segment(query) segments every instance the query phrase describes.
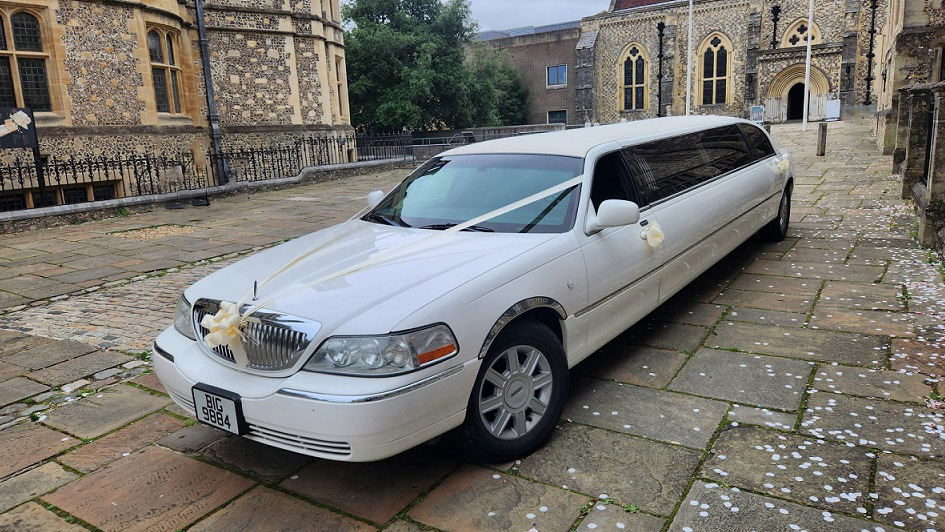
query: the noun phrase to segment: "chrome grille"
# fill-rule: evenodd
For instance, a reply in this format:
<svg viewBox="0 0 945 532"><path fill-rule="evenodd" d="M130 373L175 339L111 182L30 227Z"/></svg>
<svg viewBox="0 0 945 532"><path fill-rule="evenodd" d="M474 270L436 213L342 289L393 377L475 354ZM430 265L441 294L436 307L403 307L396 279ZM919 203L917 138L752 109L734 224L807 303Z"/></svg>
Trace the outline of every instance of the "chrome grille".
<svg viewBox="0 0 945 532"><path fill-rule="evenodd" d="M255 312L252 317L256 319L247 323L243 332L246 338L243 344L248 360L248 369L260 371L281 371L291 368L300 358L320 328L320 324L317 322L283 314L266 309L262 309ZM205 316L217 314L221 305L218 300L198 299L194 305L193 312L194 324L200 343L206 350L231 363L235 364L234 354L228 346L221 346L211 349L203 343L203 337L210 332L199 324ZM244 305L240 312L247 310L250 306Z"/></svg>

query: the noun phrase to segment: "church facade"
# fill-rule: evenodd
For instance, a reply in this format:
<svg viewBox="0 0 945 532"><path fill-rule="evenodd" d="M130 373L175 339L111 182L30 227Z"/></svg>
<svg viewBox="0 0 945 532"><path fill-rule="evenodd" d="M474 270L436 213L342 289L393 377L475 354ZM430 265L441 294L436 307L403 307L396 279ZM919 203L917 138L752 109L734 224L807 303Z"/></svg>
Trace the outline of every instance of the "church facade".
<svg viewBox="0 0 945 532"><path fill-rule="evenodd" d="M812 65L809 87L809 120L825 119L829 107L849 111L876 109L877 90L881 85L876 67L887 16L887 0L831 0L815 2L813 20L808 20L808 2L775 0L696 0L694 5L690 105L692 113L748 116L752 106L763 105L765 121L778 123L803 117L806 47L809 39L812 46ZM570 124L605 123L686 113L688 44L688 2L684 0L612 0L607 12L582 18L580 36L575 47L570 79L574 97L568 112ZM523 46L508 49L514 55L527 52ZM543 109L531 114L544 115Z"/></svg>

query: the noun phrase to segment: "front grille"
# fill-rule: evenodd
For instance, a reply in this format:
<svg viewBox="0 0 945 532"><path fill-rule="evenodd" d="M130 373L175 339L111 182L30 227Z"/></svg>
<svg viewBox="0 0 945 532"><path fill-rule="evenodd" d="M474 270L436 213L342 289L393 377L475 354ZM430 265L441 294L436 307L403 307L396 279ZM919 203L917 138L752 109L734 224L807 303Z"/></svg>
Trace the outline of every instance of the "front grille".
<svg viewBox="0 0 945 532"><path fill-rule="evenodd" d="M254 320L247 322L243 331L245 338L242 343L247 355L249 369L260 371L282 371L293 367L309 345L320 328L320 323L261 308L253 314ZM198 299L194 305L193 312L194 324L202 347L217 356L235 365L234 354L230 348L222 345L211 349L202 341L210 331L199 324L205 316L217 314L221 305L218 300ZM240 312L245 312L250 306L244 305Z"/></svg>
<svg viewBox="0 0 945 532"><path fill-rule="evenodd" d="M317 453L334 456L347 456L351 454L350 444L343 442L337 442L322 440L284 432L256 425L250 424L247 436L263 443L269 443L279 447L307 454Z"/></svg>

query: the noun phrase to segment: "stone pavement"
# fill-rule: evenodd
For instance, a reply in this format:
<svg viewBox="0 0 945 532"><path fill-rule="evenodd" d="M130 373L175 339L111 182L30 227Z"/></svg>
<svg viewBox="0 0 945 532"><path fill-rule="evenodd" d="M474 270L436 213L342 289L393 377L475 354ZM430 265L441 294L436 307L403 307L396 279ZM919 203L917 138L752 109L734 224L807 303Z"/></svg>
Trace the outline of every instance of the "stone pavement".
<svg viewBox="0 0 945 532"><path fill-rule="evenodd" d="M552 442L529 457L507 464L467 464L443 444L423 446L380 463L350 464L317 460L231 437L197 423L171 402L149 369L149 340L171 321L174 302L186 285L244 254L344 218L359 209L366 191L390 186L398 177L391 173L216 201L211 208L160 212L0 237L0 306L8 307L0 322L0 530L272 529L365 530L872 530L945 529L945 404L937 392L945 340L945 285L941 263L911 242L915 224L910 204L897 198L899 178L887 175L891 162L872 147L867 122L831 123L827 157L814 157L815 130L802 133L797 125L774 127L775 136L792 150L797 171L791 231L784 243L748 242L646 319L574 369L572 394ZM95 281L100 289L86 293L80 283ZM162 227L121 237L123 230Z"/></svg>

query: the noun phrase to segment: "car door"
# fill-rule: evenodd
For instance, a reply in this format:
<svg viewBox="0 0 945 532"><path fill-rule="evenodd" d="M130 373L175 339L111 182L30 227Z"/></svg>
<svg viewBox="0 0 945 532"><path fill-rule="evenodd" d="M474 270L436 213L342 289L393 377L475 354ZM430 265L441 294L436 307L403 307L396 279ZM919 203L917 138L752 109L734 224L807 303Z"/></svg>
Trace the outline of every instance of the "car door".
<svg viewBox="0 0 945 532"><path fill-rule="evenodd" d="M621 332L628 326L648 313L658 304L659 288L659 268L662 263L663 249L650 247L641 235L648 223L645 205L639 222L628 226L608 228L591 234L579 227L577 232L586 265L588 280L589 306L576 313L577 317L585 317L587 321L589 350L595 349ZM593 214L602 202L609 199L637 201L621 151L614 151L600 157L595 163L591 186L589 211Z"/></svg>
<svg viewBox="0 0 945 532"><path fill-rule="evenodd" d="M659 222L664 232L663 252L667 263L661 276L660 301L665 300L706 269L748 236L737 220L756 200L759 190L750 184L751 178L744 170L751 161L750 151L739 131L732 125L682 135L668 139L629 147L625 150L635 183L652 210L651 218Z"/></svg>

